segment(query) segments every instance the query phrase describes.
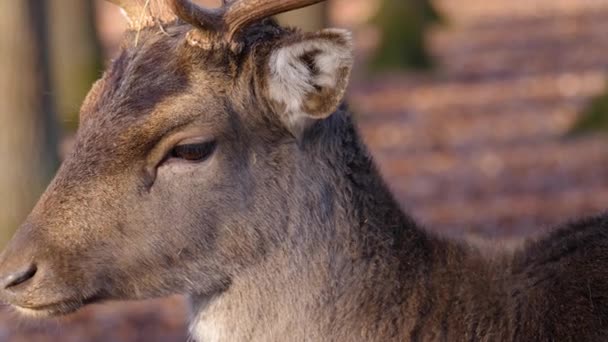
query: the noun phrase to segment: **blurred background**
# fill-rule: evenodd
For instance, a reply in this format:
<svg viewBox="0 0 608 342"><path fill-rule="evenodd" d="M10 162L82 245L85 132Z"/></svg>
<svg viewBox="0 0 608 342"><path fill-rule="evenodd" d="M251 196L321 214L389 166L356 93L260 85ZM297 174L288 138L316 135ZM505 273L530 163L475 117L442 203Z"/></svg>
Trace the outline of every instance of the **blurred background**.
<svg viewBox="0 0 608 342"><path fill-rule="evenodd" d="M527 1L491 0L337 0L280 16L280 21L312 30L327 26L351 28L355 35L357 64L348 98L362 132L391 188L406 210L432 230L452 237L514 240L536 235L567 219L603 212L608 206L608 0L541 0ZM93 81L100 76L105 64L117 53L126 22L116 7L101 0L0 0L0 245L4 245L32 207L69 149L78 123L79 106ZM187 341L187 308L182 297L142 302L96 305L56 321L31 322L0 306L0 341ZM220 2L211 0L198 2L213 7Z"/></svg>

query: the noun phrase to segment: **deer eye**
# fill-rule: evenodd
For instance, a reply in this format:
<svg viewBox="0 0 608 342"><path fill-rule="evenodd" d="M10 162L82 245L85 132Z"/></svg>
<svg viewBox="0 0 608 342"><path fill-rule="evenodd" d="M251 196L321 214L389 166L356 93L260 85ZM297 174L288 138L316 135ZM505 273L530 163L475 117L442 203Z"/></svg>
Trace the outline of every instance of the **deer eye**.
<svg viewBox="0 0 608 342"><path fill-rule="evenodd" d="M179 145L175 146L170 152L168 156L170 158L180 159L192 162L201 162L209 158L214 151L216 146L216 141L209 141L211 142L195 143Z"/></svg>

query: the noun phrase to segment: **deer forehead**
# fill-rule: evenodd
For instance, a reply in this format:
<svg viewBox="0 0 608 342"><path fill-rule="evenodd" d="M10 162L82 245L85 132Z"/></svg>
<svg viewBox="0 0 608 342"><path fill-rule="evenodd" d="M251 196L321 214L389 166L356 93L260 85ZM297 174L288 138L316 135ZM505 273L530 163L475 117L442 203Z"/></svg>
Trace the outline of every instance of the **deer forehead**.
<svg viewBox="0 0 608 342"><path fill-rule="evenodd" d="M104 75L92 88L81 109L81 130L88 130L89 125L98 131L111 132L138 131L131 126L146 131L148 135L153 136L154 131L168 129L164 126L176 126L196 115L218 115L225 104L217 96L225 91L228 76L223 72L221 62L206 63L213 60L213 56L202 56L184 44L185 32L166 35L153 30L145 30L140 33L138 45L134 47L131 37L127 37L125 46Z"/></svg>
<svg viewBox="0 0 608 342"><path fill-rule="evenodd" d="M220 80L202 70L193 71L193 67L177 60L176 54L170 52L166 43L156 43L148 49L135 52L125 49L104 76L92 89L81 111L81 123L75 145L73 157L83 164L95 165L100 173L103 169L116 170L120 163L124 168L143 158L168 133L195 122L206 130L211 135L220 133L227 118L226 101L222 100L220 92L221 84Z"/></svg>

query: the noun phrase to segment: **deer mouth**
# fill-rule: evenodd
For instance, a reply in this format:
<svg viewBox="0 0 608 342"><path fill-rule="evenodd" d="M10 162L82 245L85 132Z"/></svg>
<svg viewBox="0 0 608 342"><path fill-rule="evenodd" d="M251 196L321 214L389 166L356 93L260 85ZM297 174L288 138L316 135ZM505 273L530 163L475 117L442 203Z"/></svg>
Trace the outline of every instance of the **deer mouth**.
<svg viewBox="0 0 608 342"><path fill-rule="evenodd" d="M45 317L63 316L74 312L86 305L97 303L103 300L102 296L97 294L89 297L76 299L68 299L40 305L19 305L13 304L12 306L19 312L28 316L44 318Z"/></svg>

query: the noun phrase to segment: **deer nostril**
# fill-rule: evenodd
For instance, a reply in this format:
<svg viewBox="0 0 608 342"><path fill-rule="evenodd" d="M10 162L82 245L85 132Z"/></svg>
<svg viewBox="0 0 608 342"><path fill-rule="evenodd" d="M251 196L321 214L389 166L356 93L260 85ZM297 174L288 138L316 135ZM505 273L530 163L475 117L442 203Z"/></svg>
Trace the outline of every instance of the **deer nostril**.
<svg viewBox="0 0 608 342"><path fill-rule="evenodd" d="M21 270L8 275L3 278L0 283L3 288L7 289L21 284L25 282L33 277L37 271L37 267L33 264L31 264Z"/></svg>

